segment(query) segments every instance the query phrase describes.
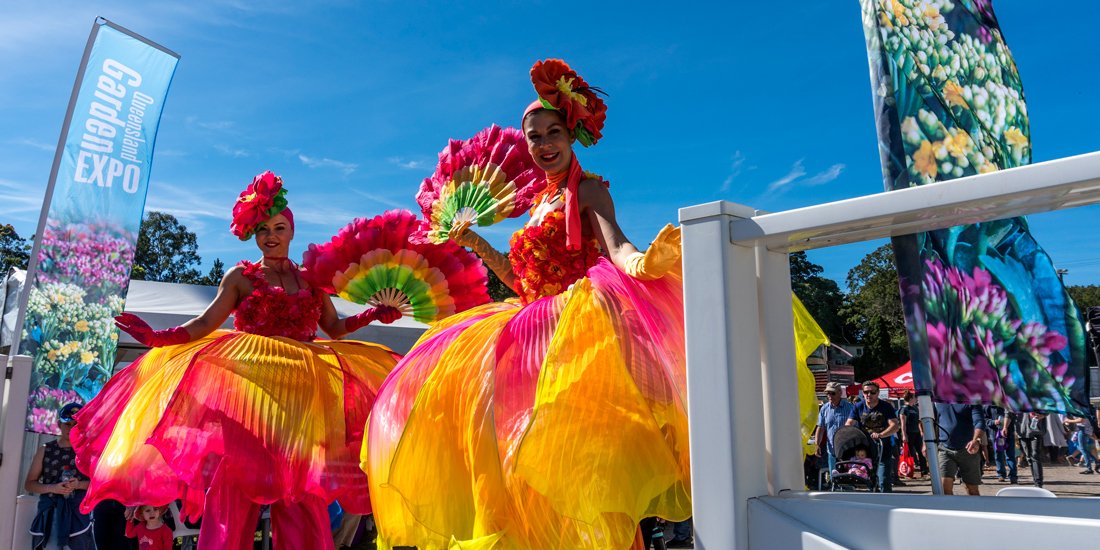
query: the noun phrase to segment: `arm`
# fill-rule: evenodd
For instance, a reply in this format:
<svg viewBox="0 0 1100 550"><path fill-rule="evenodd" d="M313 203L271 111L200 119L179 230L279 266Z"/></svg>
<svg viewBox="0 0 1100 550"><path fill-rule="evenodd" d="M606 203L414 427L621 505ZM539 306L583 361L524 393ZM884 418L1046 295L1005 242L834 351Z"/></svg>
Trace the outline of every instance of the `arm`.
<svg viewBox="0 0 1100 550"><path fill-rule="evenodd" d="M885 438L890 436L899 431L900 425L897 418L889 418L887 427L881 432L877 434L871 434L873 438L876 435L877 435L879 439Z"/></svg>
<svg viewBox="0 0 1100 550"><path fill-rule="evenodd" d="M243 275L243 268L236 266L228 271L223 277L214 300L203 313L181 325L188 333L192 340L204 337L221 326L238 305L240 299L244 294L243 290L247 281Z"/></svg>
<svg viewBox="0 0 1100 550"><path fill-rule="evenodd" d="M38 482L42 474L44 455L44 445L38 448L26 476L24 484L24 489L30 493L39 494L54 494L67 495L72 493L73 489L60 483L54 484L45 484Z"/></svg>
<svg viewBox="0 0 1100 550"><path fill-rule="evenodd" d="M826 441L827 433L824 427L819 424L816 428L815 438L816 448L816 456L823 456L827 443Z"/></svg>
<svg viewBox="0 0 1100 550"><path fill-rule="evenodd" d="M1008 437L1010 427L1012 426L1012 419L1011 415L1006 412L1003 418L1003 422L1001 430L1001 434L1005 437Z"/></svg>
<svg viewBox="0 0 1100 550"><path fill-rule="evenodd" d="M486 266L490 268L502 282L515 292L516 291L515 278L508 256L493 248L486 240L471 229L469 222L458 222L450 229L450 237L456 244L469 248L482 259Z"/></svg>
<svg viewBox="0 0 1100 550"><path fill-rule="evenodd" d="M625 271L629 257L640 251L629 241L616 221L614 206L611 196L607 188L600 181L593 179L587 179L578 186L578 202L582 213L582 217L586 216L589 223L607 256L619 268Z"/></svg>
<svg viewBox="0 0 1100 550"><path fill-rule="evenodd" d="M402 317L401 312L395 308L387 306L376 307L346 318L339 318L331 299L328 295L323 295L322 312L319 325L322 330L333 339L339 339L348 334L357 330L375 320L388 324L393 322Z"/></svg>
<svg viewBox="0 0 1100 550"><path fill-rule="evenodd" d="M125 536L128 538L136 538L138 535L136 528L138 524L136 518L132 518L126 521L125 532Z"/></svg>
<svg viewBox="0 0 1100 550"><path fill-rule="evenodd" d="M901 422L900 421L901 426L900 430L902 442L907 442L908 425L908 414L903 413L900 418Z"/></svg>
<svg viewBox="0 0 1100 550"><path fill-rule="evenodd" d="M149 347L158 347L183 344L205 336L221 326L236 307L240 297L247 291L247 281L242 273L243 269L235 266L222 279L216 297L203 313L179 326L163 330L154 330L141 318L131 313L123 313L115 318L115 323L118 328L132 336L135 340Z"/></svg>

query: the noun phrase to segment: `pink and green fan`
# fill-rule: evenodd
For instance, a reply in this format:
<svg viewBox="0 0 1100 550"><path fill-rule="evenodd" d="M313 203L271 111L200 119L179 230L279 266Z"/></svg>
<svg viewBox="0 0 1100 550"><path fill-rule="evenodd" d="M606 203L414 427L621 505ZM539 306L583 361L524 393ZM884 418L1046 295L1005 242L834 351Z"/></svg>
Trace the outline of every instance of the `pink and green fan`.
<svg viewBox="0 0 1100 550"><path fill-rule="evenodd" d="M311 284L353 302L375 306L385 305L394 307L422 322L429 323L490 301L487 290L487 271L478 256L453 243L434 244L410 242L409 237L415 233L426 231L426 223L407 210L392 210L370 219L358 218L338 232L331 241L322 245L311 244L304 255L303 267Z"/></svg>
<svg viewBox="0 0 1100 550"><path fill-rule="evenodd" d="M429 242L440 243L448 241L450 229L459 221L465 221L484 227L524 213L531 207L534 197L546 186L544 174L533 162L522 134L519 130L492 125L465 141L451 140L446 148L440 152L436 172L422 183L416 199L430 225L426 237Z"/></svg>

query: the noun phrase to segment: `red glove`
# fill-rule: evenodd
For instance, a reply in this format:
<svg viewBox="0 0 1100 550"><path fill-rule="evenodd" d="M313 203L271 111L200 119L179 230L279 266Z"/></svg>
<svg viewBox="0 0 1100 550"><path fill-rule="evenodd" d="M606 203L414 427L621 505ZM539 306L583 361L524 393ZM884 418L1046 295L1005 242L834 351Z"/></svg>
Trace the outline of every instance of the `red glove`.
<svg viewBox="0 0 1100 550"><path fill-rule="evenodd" d="M389 324L404 316L399 310L390 306L379 306L353 316L345 318L345 329L350 333L374 321L378 321L385 324Z"/></svg>
<svg viewBox="0 0 1100 550"><path fill-rule="evenodd" d="M132 336L135 340L149 347L161 347L186 343L190 341L191 337L187 330L179 326L155 332L142 318L130 313L124 313L114 318L116 326L121 330Z"/></svg>

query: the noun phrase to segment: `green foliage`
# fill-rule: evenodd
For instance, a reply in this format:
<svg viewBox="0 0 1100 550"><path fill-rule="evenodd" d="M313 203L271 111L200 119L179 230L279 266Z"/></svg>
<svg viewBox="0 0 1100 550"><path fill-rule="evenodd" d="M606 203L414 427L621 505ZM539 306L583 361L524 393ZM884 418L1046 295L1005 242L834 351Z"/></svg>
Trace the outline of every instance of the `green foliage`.
<svg viewBox="0 0 1100 550"><path fill-rule="evenodd" d="M196 267L202 262L197 252L197 235L190 231L173 216L164 212L150 211L141 224L131 279L194 284L203 279Z"/></svg>
<svg viewBox="0 0 1100 550"><path fill-rule="evenodd" d="M199 278L195 283L196 284L210 286L218 286L225 274L225 269L224 262L219 258L215 259L214 263L207 275Z"/></svg>
<svg viewBox="0 0 1100 550"><path fill-rule="evenodd" d="M809 260L804 250L790 254L790 263L792 291L803 303L812 316L833 343L851 343L850 337L854 332L841 313L844 302L844 295L835 281L821 276L823 268Z"/></svg>
<svg viewBox="0 0 1100 550"><path fill-rule="evenodd" d="M860 263L849 271L847 278L849 293L841 314L851 326L856 328L856 340L864 345L864 355L853 361L857 379L862 380L877 377L894 369L908 359L908 343L892 246L887 244L880 247L863 258Z"/></svg>
<svg viewBox="0 0 1100 550"><path fill-rule="evenodd" d="M1100 306L1100 285L1080 285L1076 286L1067 286L1066 289L1075 302L1078 309L1084 314L1088 307L1096 306Z"/></svg>
<svg viewBox="0 0 1100 550"><path fill-rule="evenodd" d="M9 224L0 224L0 278L12 267L27 270L31 247L31 243L20 237L13 226Z"/></svg>
<svg viewBox="0 0 1100 550"><path fill-rule="evenodd" d="M488 282L487 286L489 295L494 302L499 302L509 298L513 298L517 297L516 293L502 281L491 269L487 269L488 273Z"/></svg>

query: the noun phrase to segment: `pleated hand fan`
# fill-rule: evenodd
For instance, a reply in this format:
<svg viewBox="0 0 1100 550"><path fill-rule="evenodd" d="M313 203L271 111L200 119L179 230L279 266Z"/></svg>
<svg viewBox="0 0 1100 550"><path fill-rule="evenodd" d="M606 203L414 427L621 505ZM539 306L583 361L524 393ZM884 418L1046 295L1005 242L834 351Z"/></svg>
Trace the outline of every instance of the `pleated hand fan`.
<svg viewBox="0 0 1100 550"><path fill-rule="evenodd" d="M417 201L430 225L426 235L415 236L436 243L447 242L451 228L460 220L483 227L497 223L506 218L519 216L530 208L534 198L545 186L545 176L533 162L521 131L494 125L479 132L467 141L451 140L446 148L440 152L436 173L424 180L417 195Z"/></svg>
<svg viewBox="0 0 1100 550"><path fill-rule="evenodd" d="M304 256L303 266L311 284L353 302L375 306L385 305L394 307L422 322L432 322L490 301L487 290L487 271L478 256L453 243L434 244L410 242L409 237L416 232L425 232L427 224L407 210L392 210L371 219L358 218L338 232L331 241L322 245L311 244Z"/></svg>

